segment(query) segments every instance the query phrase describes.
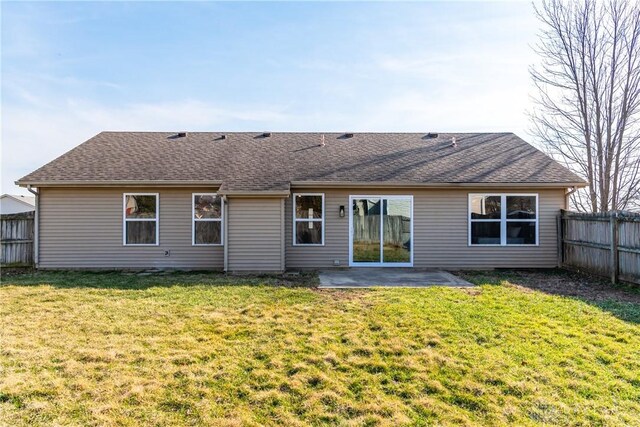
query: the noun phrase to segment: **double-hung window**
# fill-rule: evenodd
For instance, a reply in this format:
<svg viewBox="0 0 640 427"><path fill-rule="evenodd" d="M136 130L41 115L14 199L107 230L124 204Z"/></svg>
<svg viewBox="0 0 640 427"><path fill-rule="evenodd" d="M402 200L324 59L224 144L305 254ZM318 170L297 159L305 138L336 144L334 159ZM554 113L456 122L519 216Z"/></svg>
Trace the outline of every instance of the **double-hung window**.
<svg viewBox="0 0 640 427"><path fill-rule="evenodd" d="M538 245L538 194L469 194L469 245Z"/></svg>
<svg viewBox="0 0 640 427"><path fill-rule="evenodd" d="M123 193L123 245L158 245L158 237L159 229L158 225L159 209L159 197L158 193Z"/></svg>
<svg viewBox="0 0 640 427"><path fill-rule="evenodd" d="M324 245L324 193L309 193L307 194L294 194L293 201L293 217L294 221L293 228L293 245Z"/></svg>
<svg viewBox="0 0 640 427"><path fill-rule="evenodd" d="M223 232L223 207L221 197L214 193L194 193L192 199L192 245L221 245L223 240L222 236Z"/></svg>

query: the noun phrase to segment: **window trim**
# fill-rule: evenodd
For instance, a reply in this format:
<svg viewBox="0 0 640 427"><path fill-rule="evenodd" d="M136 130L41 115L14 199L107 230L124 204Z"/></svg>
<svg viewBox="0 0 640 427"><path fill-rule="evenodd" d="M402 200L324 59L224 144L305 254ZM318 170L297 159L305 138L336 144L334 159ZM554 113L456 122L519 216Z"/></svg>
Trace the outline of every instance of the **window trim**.
<svg viewBox="0 0 640 427"><path fill-rule="evenodd" d="M292 210L292 245L295 246L317 247L325 245L325 193L293 193ZM322 200L322 218L296 218L296 200L298 196L321 196ZM297 228L296 226L298 222L321 222L322 229L321 238L321 243L297 243Z"/></svg>
<svg viewBox="0 0 640 427"><path fill-rule="evenodd" d="M539 246L539 221L540 217L539 204L539 193L468 193L468 211L467 215L468 229L468 247L535 247ZM516 196L535 197L535 204L536 212L535 219L507 219L507 214L506 197ZM493 196L500 197L501 206L500 213L500 219L472 219L472 198L475 196L481 196L488 197ZM535 234L535 244L507 244L507 222L535 222L536 229ZM500 244L477 244L472 243L472 222L500 222Z"/></svg>
<svg viewBox="0 0 640 427"><path fill-rule="evenodd" d="M142 192L140 193L137 192L133 193L123 193L122 203L123 228L122 226L123 246L131 246L140 247L149 246L147 247L155 246L159 246L160 242L159 241L159 193L150 193ZM154 219L146 218L126 218L126 200L127 196L155 196L156 200L156 210ZM155 221L156 225L155 230L155 243L152 244L148 243L127 243L126 238L127 222L144 222L142 221L148 222Z"/></svg>
<svg viewBox="0 0 640 427"><path fill-rule="evenodd" d="M209 218L195 219L195 196L212 196L216 197L219 195L216 193L204 193L200 192L198 193L192 193L191 202L191 206L192 238L191 240L192 246L223 246L224 244L224 210L224 201L221 196L221 213L220 218ZM195 228L196 222L221 222L220 243L196 243Z"/></svg>

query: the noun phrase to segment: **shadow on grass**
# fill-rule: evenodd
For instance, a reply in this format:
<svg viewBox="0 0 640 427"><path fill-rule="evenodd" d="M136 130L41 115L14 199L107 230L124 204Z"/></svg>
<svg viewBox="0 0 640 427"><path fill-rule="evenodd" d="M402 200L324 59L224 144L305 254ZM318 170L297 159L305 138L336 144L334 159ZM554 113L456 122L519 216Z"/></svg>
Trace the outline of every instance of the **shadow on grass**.
<svg viewBox="0 0 640 427"><path fill-rule="evenodd" d="M513 270L472 271L457 273L470 282L479 285L512 285L549 294L578 299L610 313L620 319L629 322L640 323L640 286L631 284L620 284L614 285L600 277L562 269L532 270L521 269Z"/></svg>
<svg viewBox="0 0 640 427"><path fill-rule="evenodd" d="M257 286L302 287L315 287L319 283L316 273L303 273L293 276L269 274L235 275L227 274L217 271L202 271L194 272L172 271L153 272L85 271L58 271L12 270L7 272L3 271L0 280L0 286L34 286L47 285L59 288L85 288L131 290L143 290L156 287L223 286L239 286L248 285Z"/></svg>

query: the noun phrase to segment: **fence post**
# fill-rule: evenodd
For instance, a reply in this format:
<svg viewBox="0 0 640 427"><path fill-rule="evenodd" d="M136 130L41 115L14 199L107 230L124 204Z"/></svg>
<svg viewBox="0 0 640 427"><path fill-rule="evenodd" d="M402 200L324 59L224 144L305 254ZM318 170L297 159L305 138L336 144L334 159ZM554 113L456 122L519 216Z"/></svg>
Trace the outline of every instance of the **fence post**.
<svg viewBox="0 0 640 427"><path fill-rule="evenodd" d="M618 279L619 266L618 259L618 229L617 212L613 210L610 215L610 238L611 240L610 251L611 280L614 285Z"/></svg>

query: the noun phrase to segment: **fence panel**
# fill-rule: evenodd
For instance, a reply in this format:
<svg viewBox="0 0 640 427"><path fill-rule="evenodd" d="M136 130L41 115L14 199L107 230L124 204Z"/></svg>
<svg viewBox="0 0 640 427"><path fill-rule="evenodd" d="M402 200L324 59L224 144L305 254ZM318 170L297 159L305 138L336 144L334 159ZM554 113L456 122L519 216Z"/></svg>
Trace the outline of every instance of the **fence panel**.
<svg viewBox="0 0 640 427"><path fill-rule="evenodd" d="M0 216L0 263L2 266L23 265L32 265L34 261L34 212L17 214L5 215Z"/></svg>
<svg viewBox="0 0 640 427"><path fill-rule="evenodd" d="M613 282L619 278L631 282L640 283L640 214L625 212L617 212L586 214L562 211L559 223L560 228L562 265L586 270L592 273L611 277Z"/></svg>
<svg viewBox="0 0 640 427"><path fill-rule="evenodd" d="M621 279L638 283L640 282L640 216L639 214L637 220L633 221L624 219L619 223L618 234L619 239L618 244L619 256L619 275Z"/></svg>
<svg viewBox="0 0 640 427"><path fill-rule="evenodd" d="M384 243L401 246L405 242L409 240L410 232L410 220L408 217L388 215L384 215L383 228ZM380 215L369 215L367 216L353 216L353 237L354 241L367 242L380 242Z"/></svg>

